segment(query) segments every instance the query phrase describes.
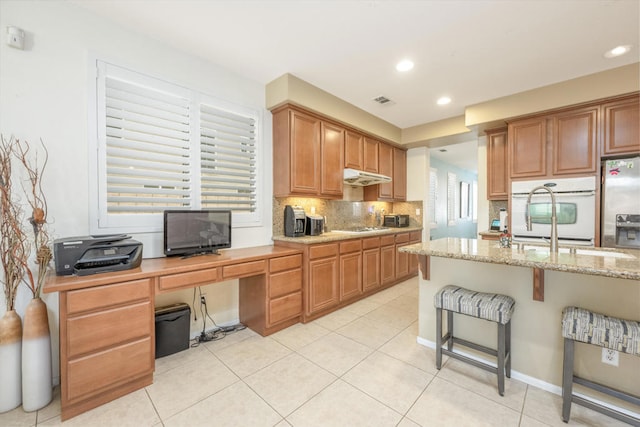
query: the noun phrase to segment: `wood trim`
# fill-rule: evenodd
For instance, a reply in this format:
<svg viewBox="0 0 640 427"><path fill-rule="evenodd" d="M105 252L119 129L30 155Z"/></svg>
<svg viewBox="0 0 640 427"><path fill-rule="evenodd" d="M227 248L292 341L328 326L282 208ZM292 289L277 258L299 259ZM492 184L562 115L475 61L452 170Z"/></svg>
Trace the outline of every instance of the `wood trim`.
<svg viewBox="0 0 640 427"><path fill-rule="evenodd" d="M418 255L418 261L420 270L422 274L422 278L425 280L430 280L430 256L424 255Z"/></svg>
<svg viewBox="0 0 640 427"><path fill-rule="evenodd" d="M533 268L533 300L543 302L544 300L544 270L539 268Z"/></svg>

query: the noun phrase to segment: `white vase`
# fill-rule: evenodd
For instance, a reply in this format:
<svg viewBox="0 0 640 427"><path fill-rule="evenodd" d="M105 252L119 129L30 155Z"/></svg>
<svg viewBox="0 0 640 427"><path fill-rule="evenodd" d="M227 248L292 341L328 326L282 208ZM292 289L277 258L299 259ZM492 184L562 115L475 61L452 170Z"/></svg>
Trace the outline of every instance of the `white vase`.
<svg viewBox="0 0 640 427"><path fill-rule="evenodd" d="M22 405L24 411L29 412L35 411L44 407L52 401L52 377L51 354L51 344L48 319L47 306L40 298L34 298L28 304L25 312L22 342Z"/></svg>
<svg viewBox="0 0 640 427"><path fill-rule="evenodd" d="M20 318L14 309L5 313L0 320L0 413L6 412L18 407L21 403L22 396L21 387L21 348L22 328Z"/></svg>

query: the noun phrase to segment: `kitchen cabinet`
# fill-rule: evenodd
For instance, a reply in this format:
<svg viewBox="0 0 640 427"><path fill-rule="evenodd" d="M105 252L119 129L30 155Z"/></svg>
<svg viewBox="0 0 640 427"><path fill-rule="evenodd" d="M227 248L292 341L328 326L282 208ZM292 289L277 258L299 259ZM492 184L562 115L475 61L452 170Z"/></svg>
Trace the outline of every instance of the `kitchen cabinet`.
<svg viewBox="0 0 640 427"><path fill-rule="evenodd" d="M542 117L526 119L513 122L508 124L508 136L510 175L511 178L524 178L537 177L546 175L546 118Z"/></svg>
<svg viewBox="0 0 640 427"><path fill-rule="evenodd" d="M266 329L272 328L283 322L300 317L302 310L302 254L297 254L289 256L270 259L269 264L268 295L262 300L266 302L265 325Z"/></svg>
<svg viewBox="0 0 640 427"><path fill-rule="evenodd" d="M400 252L399 250L400 248L409 244L410 237L410 233L403 233L395 235L395 277L396 279L404 277L409 274L409 254L405 252Z"/></svg>
<svg viewBox="0 0 640 427"><path fill-rule="evenodd" d="M598 106L575 110L552 116L552 176L572 174L590 174L598 172L596 166L598 155L597 138Z"/></svg>
<svg viewBox="0 0 640 427"><path fill-rule="evenodd" d="M152 383L155 357L154 316L154 289L152 279L142 279L60 293L60 360L61 376L64 380L61 387L61 405L65 419Z"/></svg>
<svg viewBox="0 0 640 427"><path fill-rule="evenodd" d="M387 201L406 201L406 150L395 147L391 145L379 142L378 146L379 157L378 166L378 173L388 176L392 178L392 182L384 184L380 184L364 187L364 200L369 201L374 201L378 200Z"/></svg>
<svg viewBox="0 0 640 427"><path fill-rule="evenodd" d="M395 235L386 235L381 237L380 248L380 274L382 285L385 285L394 282L396 277L395 270L396 255L395 240Z"/></svg>
<svg viewBox="0 0 640 427"><path fill-rule="evenodd" d="M380 143L376 140L364 136L363 153L363 170L368 172L379 173L379 147Z"/></svg>
<svg viewBox="0 0 640 427"><path fill-rule="evenodd" d="M345 301L361 295L363 290L362 285L362 259L363 259L361 239L340 242L340 302Z"/></svg>
<svg viewBox="0 0 640 427"><path fill-rule="evenodd" d="M379 146L379 152L378 173L391 177L393 177L394 156L394 149L391 145L381 143ZM377 184L378 192L377 197L380 199L392 199L394 194L393 191L393 182L389 183L381 184ZM374 188L377 186L370 186L370 188Z"/></svg>
<svg viewBox="0 0 640 427"><path fill-rule="evenodd" d="M314 115L289 107L273 110L273 149L274 161L273 175L274 197L303 196L326 198L341 198L343 185L344 143L344 129L332 123L324 121Z"/></svg>
<svg viewBox="0 0 640 427"><path fill-rule="evenodd" d="M307 294L306 295L307 301L305 315L310 316L327 309L331 308L339 303L339 270L338 255L339 247L337 243L330 244L320 244L309 247L308 278Z"/></svg>
<svg viewBox="0 0 640 427"><path fill-rule="evenodd" d="M364 136L358 133L350 131L346 131L345 134L344 157L344 167L360 170L364 170ZM377 155L376 157L376 169L377 167Z"/></svg>
<svg viewBox="0 0 640 427"><path fill-rule="evenodd" d="M631 97L603 104L602 108L603 122L603 131L602 156L640 154L640 98L637 94Z"/></svg>
<svg viewBox="0 0 640 427"><path fill-rule="evenodd" d="M380 262L380 237L371 237L362 240L362 257L363 261L362 265L363 287L363 292L371 291L381 286L380 275L381 271Z"/></svg>
<svg viewBox="0 0 640 427"><path fill-rule="evenodd" d="M508 157L507 128L490 130L486 132L487 136L487 200L507 200L509 192L509 168Z"/></svg>
<svg viewBox="0 0 640 427"><path fill-rule="evenodd" d="M406 151L399 148L394 148L393 157L393 171L392 175L393 193L393 197L394 201L406 201L406 192L407 188L406 181L407 180L406 173Z"/></svg>

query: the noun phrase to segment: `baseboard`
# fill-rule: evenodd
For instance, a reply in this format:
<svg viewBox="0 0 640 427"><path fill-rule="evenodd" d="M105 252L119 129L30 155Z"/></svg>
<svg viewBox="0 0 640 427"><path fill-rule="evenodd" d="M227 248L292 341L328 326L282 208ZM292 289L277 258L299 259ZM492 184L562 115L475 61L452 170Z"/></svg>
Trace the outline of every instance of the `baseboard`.
<svg viewBox="0 0 640 427"><path fill-rule="evenodd" d="M558 386L528 375L522 373L512 369L511 372L511 378L554 394L561 396L562 394L562 388ZM635 418L640 418L640 414L634 412L611 404L580 393L573 393L576 395L592 402ZM456 349L455 352L470 358L490 365L495 367L496 365L495 361L485 359L469 353ZM417 336L417 343L426 347L433 349L435 349L435 342Z"/></svg>

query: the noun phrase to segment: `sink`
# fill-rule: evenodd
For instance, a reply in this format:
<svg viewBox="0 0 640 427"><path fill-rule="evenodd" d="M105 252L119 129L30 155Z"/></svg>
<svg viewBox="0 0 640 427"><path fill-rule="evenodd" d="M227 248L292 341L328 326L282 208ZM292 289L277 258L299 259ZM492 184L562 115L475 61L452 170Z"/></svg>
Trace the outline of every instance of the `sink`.
<svg viewBox="0 0 640 427"><path fill-rule="evenodd" d="M331 230L336 233L355 234L371 232L385 231L389 229L388 227L351 227L340 230Z"/></svg>
<svg viewBox="0 0 640 427"><path fill-rule="evenodd" d="M617 258L634 259L635 257L631 255L624 253L620 252L616 252L604 249L589 249L575 248L575 255L583 255L604 257ZM524 251L533 251L543 253L549 253L550 251L548 247L531 245L524 245ZM559 253L568 254L570 253L570 248L560 247L558 250Z"/></svg>

